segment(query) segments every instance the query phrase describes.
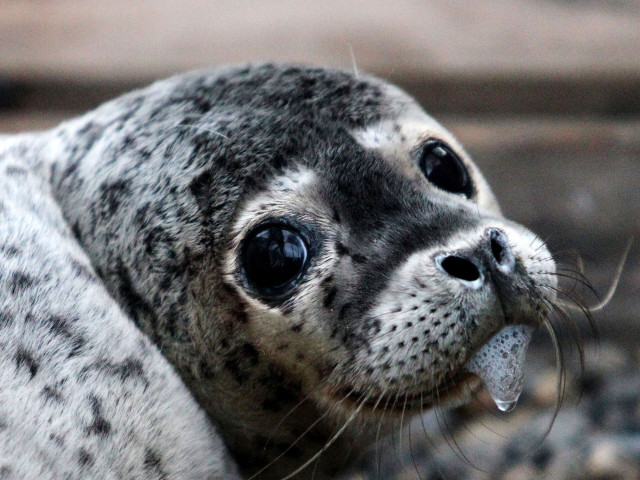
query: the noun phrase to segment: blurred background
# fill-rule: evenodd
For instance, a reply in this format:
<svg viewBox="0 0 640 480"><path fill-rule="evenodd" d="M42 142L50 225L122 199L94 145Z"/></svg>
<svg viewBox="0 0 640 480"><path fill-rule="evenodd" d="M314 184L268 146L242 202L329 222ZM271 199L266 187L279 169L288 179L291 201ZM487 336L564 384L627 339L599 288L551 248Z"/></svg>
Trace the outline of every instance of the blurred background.
<svg viewBox="0 0 640 480"><path fill-rule="evenodd" d="M610 389L631 388L633 422L639 422L640 380L624 376L637 371L640 347L640 0L497 0L478 2L459 0L376 0L347 2L339 0L206 1L162 0L124 1L0 0L0 133L48 128L124 91L180 71L217 64L268 61L293 61L340 67L373 73L403 87L461 140L487 177L507 216L527 226L546 239L552 251L575 272L583 263L584 275L601 295L611 284L629 238L635 237L617 293L604 312L594 314L601 344L596 348L583 314L575 319L587 346L587 370L608 378L624 378L623 386L600 385L593 395L599 399ZM401 438L392 446L396 459L377 459L379 478L439 478L450 462L462 462L453 447L443 448L437 469L422 454L401 458L407 450ZM530 465L491 470L500 462L473 441L461 439L465 453L478 451L479 467L466 474L449 471L449 478L566 478L560 473L549 473L557 459L552 455ZM533 373L524 399L534 409L553 409L555 374L544 378L553 364L553 348L549 339L541 339L532 357ZM640 478L640 427L595 460L630 461L620 475L592 478ZM536 417L524 415L497 419L507 433L487 443L500 446ZM577 392L589 396L588 381L572 380ZM437 452L445 438L417 448ZM454 414L464 417L475 409L494 420L481 405ZM598 298L581 288L587 304L595 304ZM599 427L606 435L620 426L609 424ZM439 431L439 420L431 417L424 421ZM588 463L599 450L595 447L583 459ZM563 430L562 417L552 431ZM546 400L535 397L541 390L547 394ZM567 410L575 407L570 393ZM531 451L541 452L540 442Z"/></svg>

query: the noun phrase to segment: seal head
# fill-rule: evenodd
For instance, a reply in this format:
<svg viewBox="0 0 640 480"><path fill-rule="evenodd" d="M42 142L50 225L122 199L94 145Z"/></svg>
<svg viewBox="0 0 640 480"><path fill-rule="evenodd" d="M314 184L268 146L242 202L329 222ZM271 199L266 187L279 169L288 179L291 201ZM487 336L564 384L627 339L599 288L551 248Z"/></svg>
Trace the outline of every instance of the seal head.
<svg viewBox="0 0 640 480"><path fill-rule="evenodd" d="M321 450L315 478L330 477L344 452L362 449L374 438L380 419L442 403L461 402L480 380L467 366L476 352L507 325L540 326L554 300L555 265L543 242L525 228L503 218L486 181L457 141L402 91L376 78L311 67L260 65L190 73L130 94L54 131L42 153L51 167L51 183L66 217L112 294L172 363L216 425L244 472L267 478L285 477Z"/></svg>

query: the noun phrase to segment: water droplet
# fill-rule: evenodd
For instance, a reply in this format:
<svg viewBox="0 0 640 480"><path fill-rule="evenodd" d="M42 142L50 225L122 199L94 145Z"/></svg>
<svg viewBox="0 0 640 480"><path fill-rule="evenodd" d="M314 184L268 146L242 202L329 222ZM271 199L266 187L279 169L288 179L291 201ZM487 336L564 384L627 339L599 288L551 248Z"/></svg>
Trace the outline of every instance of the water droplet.
<svg viewBox="0 0 640 480"><path fill-rule="evenodd" d="M498 409L503 412L510 412L514 410L517 404L517 400L509 401L502 401L494 399L494 401Z"/></svg>
<svg viewBox="0 0 640 480"><path fill-rule="evenodd" d="M467 366L468 370L481 378L488 392L500 410L504 412L512 411L515 407L522 391L523 385L523 372L526 350L534 331L533 327L522 325L514 325L506 327L493 337L472 357Z"/></svg>

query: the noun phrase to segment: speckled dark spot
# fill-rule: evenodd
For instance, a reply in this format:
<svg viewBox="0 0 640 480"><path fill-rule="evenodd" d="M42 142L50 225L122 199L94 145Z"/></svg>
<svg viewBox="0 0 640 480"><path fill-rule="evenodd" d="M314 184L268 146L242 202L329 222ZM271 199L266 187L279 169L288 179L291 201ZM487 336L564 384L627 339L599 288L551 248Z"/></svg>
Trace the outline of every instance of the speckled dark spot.
<svg viewBox="0 0 640 480"><path fill-rule="evenodd" d="M58 403L63 401L63 397L60 391L56 387L48 385L43 388L41 393L44 398L48 401L52 401Z"/></svg>
<svg viewBox="0 0 640 480"><path fill-rule="evenodd" d="M0 480L10 480L15 477L13 477L13 470L10 466L6 465L0 465Z"/></svg>
<svg viewBox="0 0 640 480"><path fill-rule="evenodd" d="M144 467L146 470L154 472L161 479L166 479L167 475L163 467L162 462L162 458L159 452L151 447L147 447L145 450Z"/></svg>
<svg viewBox="0 0 640 480"><path fill-rule="evenodd" d="M346 245L345 245L341 242L337 241L335 246L336 252L338 256L349 255L349 250Z"/></svg>
<svg viewBox="0 0 640 480"><path fill-rule="evenodd" d="M73 235L77 240L81 241L82 239L82 233L80 225L81 224L77 221L71 225L71 230Z"/></svg>
<svg viewBox="0 0 640 480"><path fill-rule="evenodd" d="M14 257L20 254L22 250L14 245L0 245L0 253L1 253L9 257Z"/></svg>
<svg viewBox="0 0 640 480"><path fill-rule="evenodd" d="M39 368L39 364L32 355L29 351L22 347L19 347L16 352L15 357L16 364L18 369L22 367L27 368L30 374L32 380L37 373Z"/></svg>
<svg viewBox="0 0 640 480"><path fill-rule="evenodd" d="M122 200L126 198L129 194L130 185L130 181L122 179L111 183L105 183L101 185L100 190L101 201L105 206L109 215L114 215L118 209Z"/></svg>
<svg viewBox="0 0 640 480"><path fill-rule="evenodd" d="M245 382L249 376L251 369L259 362L259 355L256 349L249 343L245 343L236 347L226 355L227 358L224 364L225 369L230 372L238 383L241 384Z"/></svg>
<svg viewBox="0 0 640 480"><path fill-rule="evenodd" d="M320 286L324 287L325 286L333 281L333 275L330 274L321 281Z"/></svg>
<svg viewBox="0 0 640 480"><path fill-rule="evenodd" d="M215 171L207 170L194 177L189 185L189 190L195 198L203 216L205 217L210 216L213 212L211 193L212 193L216 179Z"/></svg>
<svg viewBox="0 0 640 480"><path fill-rule="evenodd" d="M153 325L157 326L157 319L152 307L138 292L134 287L130 273L123 263L119 263L115 270L116 277L119 282L118 289L118 294L121 299L123 306L137 325L140 325L141 319L146 318L151 319Z"/></svg>
<svg viewBox="0 0 640 480"><path fill-rule="evenodd" d="M5 169L5 173L9 176L19 176L26 175L29 171L25 168L14 165L8 165Z"/></svg>
<svg viewBox="0 0 640 480"><path fill-rule="evenodd" d="M541 446L535 453L532 458L532 461L535 467L540 470L544 469L550 462L553 458L553 451L549 447L545 446Z"/></svg>
<svg viewBox="0 0 640 480"><path fill-rule="evenodd" d="M46 321L50 329L50 331L56 335L61 336L68 339L72 337L73 335L71 328L68 321L60 316L54 315L50 315Z"/></svg>
<svg viewBox="0 0 640 480"><path fill-rule="evenodd" d="M49 327L51 332L55 335L63 337L66 340L65 344L70 347L69 357L76 356L82 351L86 344L86 340L83 335L76 331L75 333L71 325L76 320L67 319L56 315L52 315L46 318L46 322Z"/></svg>
<svg viewBox="0 0 640 480"><path fill-rule="evenodd" d="M82 448L80 448L77 453L78 463L80 467L92 466L94 462L94 458L86 449Z"/></svg>
<svg viewBox="0 0 640 480"><path fill-rule="evenodd" d="M352 254L351 257L352 261L359 264L363 264L367 262L368 258L363 255L359 254Z"/></svg>
<svg viewBox="0 0 640 480"><path fill-rule="evenodd" d="M61 447L65 445L65 437L62 435L57 435L54 433L50 433L48 438L57 445Z"/></svg>
<svg viewBox="0 0 640 480"><path fill-rule="evenodd" d="M10 277L8 283L12 295L15 295L19 293L24 291L35 283L36 279L25 273L19 272L13 272Z"/></svg>
<svg viewBox="0 0 640 480"><path fill-rule="evenodd" d="M5 311L0 311L0 328L2 328L10 325L13 321L13 316L9 313Z"/></svg>
<svg viewBox="0 0 640 480"><path fill-rule="evenodd" d="M72 259L68 262L73 270L74 274L81 278L88 280L94 280L95 276L88 267L75 259Z"/></svg>
<svg viewBox="0 0 640 480"><path fill-rule="evenodd" d="M345 319L349 310L352 308L352 304L348 302L341 306L338 317L341 321Z"/></svg>
<svg viewBox="0 0 640 480"><path fill-rule="evenodd" d="M100 370L109 375L117 376L121 381L134 380L140 380L147 386L149 383L146 377L142 361L132 356L130 356L119 362L105 362L99 366Z"/></svg>
<svg viewBox="0 0 640 480"><path fill-rule="evenodd" d="M89 396L89 400L93 417L91 424L86 429L88 435L94 434L102 436L108 436L111 432L112 427L109 421L102 415L102 406L100 401L95 395Z"/></svg>
<svg viewBox="0 0 640 480"><path fill-rule="evenodd" d="M338 291L336 287L332 287L327 294L324 299L323 304L325 308L330 308L336 296Z"/></svg>

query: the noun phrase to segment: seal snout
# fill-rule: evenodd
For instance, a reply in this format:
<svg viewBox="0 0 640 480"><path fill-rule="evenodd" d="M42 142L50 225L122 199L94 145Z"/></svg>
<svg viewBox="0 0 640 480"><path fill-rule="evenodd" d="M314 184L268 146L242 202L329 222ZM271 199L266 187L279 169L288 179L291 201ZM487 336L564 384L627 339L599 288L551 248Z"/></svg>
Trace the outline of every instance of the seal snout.
<svg viewBox="0 0 640 480"><path fill-rule="evenodd" d="M477 248L464 250L447 254L435 256L435 260L440 269L449 276L457 280L466 287L477 289L484 285L487 273L498 272L504 275L511 275L515 268L515 257L504 232L496 228L489 228L478 244Z"/></svg>

